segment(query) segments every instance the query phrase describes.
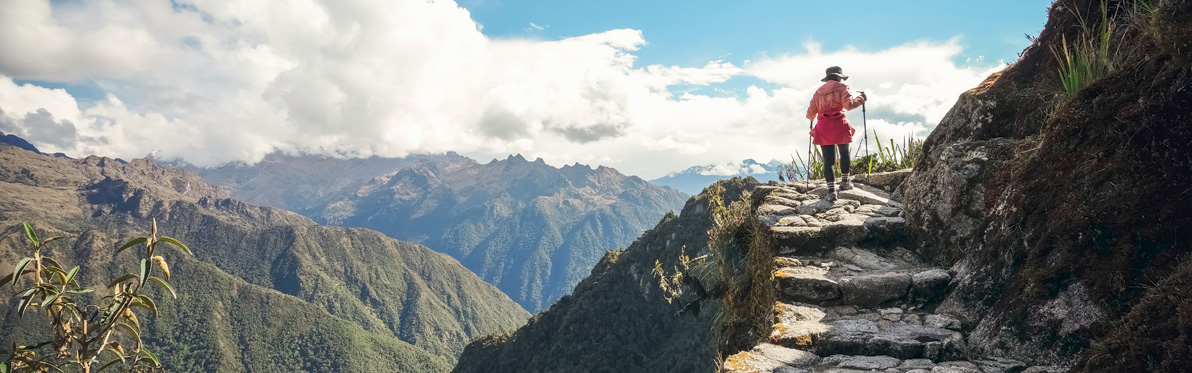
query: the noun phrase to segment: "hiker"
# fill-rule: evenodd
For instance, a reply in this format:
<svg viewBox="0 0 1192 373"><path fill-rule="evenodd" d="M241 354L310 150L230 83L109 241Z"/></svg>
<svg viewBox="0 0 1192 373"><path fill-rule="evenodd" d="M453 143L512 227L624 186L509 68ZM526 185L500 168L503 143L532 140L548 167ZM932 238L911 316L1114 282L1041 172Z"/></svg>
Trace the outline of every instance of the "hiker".
<svg viewBox="0 0 1192 373"><path fill-rule="evenodd" d="M849 179L851 161L849 155L849 145L855 132L846 118L845 111L861 107L867 99L863 91L855 98L843 81L848 79L839 66L833 66L826 69L826 77L820 80L825 83L814 93L806 114L807 119L817 121L811 132L813 144L821 146L823 158L824 172L828 190L825 199L833 202L837 199L833 166L839 153L840 161L841 179L840 190L852 190L853 186Z"/></svg>

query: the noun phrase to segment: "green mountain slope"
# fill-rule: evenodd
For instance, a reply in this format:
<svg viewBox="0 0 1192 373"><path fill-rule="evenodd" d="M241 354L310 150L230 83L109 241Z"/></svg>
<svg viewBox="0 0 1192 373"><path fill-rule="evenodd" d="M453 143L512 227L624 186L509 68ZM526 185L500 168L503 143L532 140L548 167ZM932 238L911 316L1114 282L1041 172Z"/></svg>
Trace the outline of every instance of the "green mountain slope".
<svg viewBox="0 0 1192 373"><path fill-rule="evenodd" d="M374 229L392 237L420 243L451 256L531 311L541 310L572 289L607 250L624 247L667 212L680 208L686 196L672 189L654 186L639 178L622 175L612 168L575 165L554 168L540 159L532 162L518 155L483 165L451 153L438 156L422 156L405 160L387 160L385 165L395 166L389 174L373 178L382 160L333 160L304 157L275 158L273 162L249 166L231 166L199 172L213 182L228 187L234 195L283 202L282 206L300 213L320 223ZM337 175L358 181L330 194L327 189L341 186L312 171L327 169L328 163L344 170L366 170L370 172L340 171ZM327 197L315 202L290 203L292 190L319 190ZM285 177L275 177L279 170L286 170Z"/></svg>
<svg viewBox="0 0 1192 373"><path fill-rule="evenodd" d="M145 339L167 351L179 351L177 366L218 367L236 371L322 370L335 364L333 370L386 371L390 366L444 370L473 336L510 329L524 322L528 314L497 289L479 279L453 259L416 244L397 241L371 230L319 226L306 218L283 210L249 205L226 198L219 189L184 171L158 166L145 159L126 163L99 157L76 160L45 156L0 144L0 227L12 231L24 220L51 234L79 237L74 244L55 248L55 254L88 268L79 274L95 284L127 271L111 253L117 242L142 233L151 218L156 218L164 234L178 238L194 249L195 259L179 258L174 282L184 294L178 302L163 301L161 327L147 334ZM16 235L8 235L0 244L0 268L10 268L23 245ZM13 329L17 320L12 312L4 317L4 328ZM170 320L171 315L189 315L194 319ZM207 268L201 273L192 273L188 268ZM273 362L253 367L256 360Z"/></svg>
<svg viewBox="0 0 1192 373"><path fill-rule="evenodd" d="M536 315L524 326L513 333L487 336L467 346L454 372L583 372L587 371L630 372L714 372L716 355L714 321L721 307L719 300L708 299L698 311L679 314L680 304L691 300L689 296L671 304L667 303L658 287L658 279L650 274L658 260L664 268L672 269L683 252L693 256L707 254L708 230L712 224L708 209L708 197L702 194L689 200L679 216L667 215L626 249L608 252L584 280L579 283L572 294L563 297L547 310ZM757 184L756 180L735 178L721 183L726 189L724 200L732 201Z"/></svg>

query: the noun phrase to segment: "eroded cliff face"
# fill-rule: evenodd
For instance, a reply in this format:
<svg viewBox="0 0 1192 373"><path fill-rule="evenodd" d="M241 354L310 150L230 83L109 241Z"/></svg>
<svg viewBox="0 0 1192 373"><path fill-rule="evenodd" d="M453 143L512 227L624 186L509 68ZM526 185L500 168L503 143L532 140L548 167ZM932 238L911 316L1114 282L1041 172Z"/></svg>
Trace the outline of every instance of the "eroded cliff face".
<svg viewBox="0 0 1192 373"><path fill-rule="evenodd" d="M918 251L937 263L951 265L956 274L955 289L942 303L939 310L961 316L972 332L967 343L978 352L1074 366L1081 370L1127 370L1176 371L1192 362L1192 300L1190 253L1192 249L1192 206L1188 172L1192 167L1192 155L1185 150L1192 135L1192 72L1188 56L1192 50L1192 0L1106 2L1113 33L1110 44L1116 51L1116 68L1069 98L1060 94L1055 49L1082 36L1081 18L1095 30L1102 2L1090 0L1064 0L1053 3L1045 29L1017 63L964 94L924 144L924 155L894 197L904 202L907 222L919 243ZM1143 4L1156 7L1146 14Z"/></svg>

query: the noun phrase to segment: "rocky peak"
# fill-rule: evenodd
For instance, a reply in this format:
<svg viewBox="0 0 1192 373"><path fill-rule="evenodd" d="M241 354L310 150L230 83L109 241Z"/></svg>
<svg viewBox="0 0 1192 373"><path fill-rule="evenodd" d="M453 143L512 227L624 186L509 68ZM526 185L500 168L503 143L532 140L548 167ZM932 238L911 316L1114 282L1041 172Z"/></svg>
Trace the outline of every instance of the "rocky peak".
<svg viewBox="0 0 1192 373"><path fill-rule="evenodd" d="M40 151L33 145L22 138L15 135L7 134L0 132L0 144L6 144L29 151L36 153L40 153Z"/></svg>

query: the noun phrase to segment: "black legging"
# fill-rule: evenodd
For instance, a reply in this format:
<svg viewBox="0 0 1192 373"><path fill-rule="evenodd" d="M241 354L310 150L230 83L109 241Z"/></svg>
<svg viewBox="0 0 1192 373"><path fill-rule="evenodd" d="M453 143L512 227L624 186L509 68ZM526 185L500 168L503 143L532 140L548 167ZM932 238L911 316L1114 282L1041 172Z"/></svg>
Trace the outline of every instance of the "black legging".
<svg viewBox="0 0 1192 373"><path fill-rule="evenodd" d="M843 174L849 175L851 163L849 155L849 144L841 144L837 145L821 145L824 162L824 170L825 178L828 183L834 183L835 179L834 170L836 161L837 149L839 149L840 158L841 162L840 167Z"/></svg>

